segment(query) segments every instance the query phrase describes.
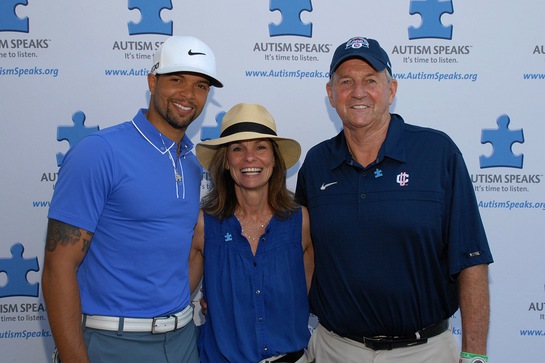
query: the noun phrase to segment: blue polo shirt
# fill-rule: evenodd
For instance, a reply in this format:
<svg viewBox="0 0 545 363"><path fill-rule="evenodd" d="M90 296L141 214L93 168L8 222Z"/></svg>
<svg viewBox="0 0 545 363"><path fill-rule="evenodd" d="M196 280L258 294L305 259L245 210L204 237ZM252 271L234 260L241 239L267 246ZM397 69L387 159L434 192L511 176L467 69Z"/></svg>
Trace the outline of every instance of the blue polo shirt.
<svg viewBox="0 0 545 363"><path fill-rule="evenodd" d="M309 298L312 311L326 328L342 335L356 335L365 336L410 334L449 317L458 309L457 276L462 269L475 265L492 263L492 258L478 209L472 184L460 151L447 135L439 131L406 124L399 115L392 114L387 136L374 163L365 168L353 160L348 149L344 132L315 146L309 151L299 172L296 193L299 202L308 207L315 253L315 270Z"/></svg>
<svg viewBox="0 0 545 363"><path fill-rule="evenodd" d="M90 248L77 272L83 314L149 318L177 312L188 306L190 298L188 275L188 259L194 227L198 216L202 169L191 149L193 145L186 135L182 141L182 153L176 161L176 143L163 136L145 117L146 110L142 108L132 120L100 131L83 139L67 153L61 166L48 217L95 233ZM182 177L181 181L175 181L174 166Z"/></svg>

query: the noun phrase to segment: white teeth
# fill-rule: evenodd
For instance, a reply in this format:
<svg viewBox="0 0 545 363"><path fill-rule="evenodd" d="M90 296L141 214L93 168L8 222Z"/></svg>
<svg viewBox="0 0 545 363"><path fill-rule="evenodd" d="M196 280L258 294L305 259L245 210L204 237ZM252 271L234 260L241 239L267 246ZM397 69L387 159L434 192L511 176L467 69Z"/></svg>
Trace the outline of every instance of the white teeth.
<svg viewBox="0 0 545 363"><path fill-rule="evenodd" d="M180 104L176 103L174 103L175 106L182 109L182 110L186 110L187 111L192 109L190 107L186 107Z"/></svg>
<svg viewBox="0 0 545 363"><path fill-rule="evenodd" d="M353 106L353 108L358 109L366 109L367 107L368 106L356 105L358 106Z"/></svg>
<svg viewBox="0 0 545 363"><path fill-rule="evenodd" d="M240 172L245 173L258 173L263 169L259 168L245 168L240 170L242 171Z"/></svg>

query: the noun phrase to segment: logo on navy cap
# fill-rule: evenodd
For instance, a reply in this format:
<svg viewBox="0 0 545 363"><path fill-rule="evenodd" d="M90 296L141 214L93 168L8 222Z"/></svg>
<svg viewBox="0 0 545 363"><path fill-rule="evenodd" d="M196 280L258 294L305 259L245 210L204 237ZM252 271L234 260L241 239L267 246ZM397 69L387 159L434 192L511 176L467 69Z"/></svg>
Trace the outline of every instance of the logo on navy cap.
<svg viewBox="0 0 545 363"><path fill-rule="evenodd" d="M369 43L366 38L360 37L353 37L355 38L351 38L346 44L346 48L345 49L353 48L354 49L358 49L362 47L370 48L369 47Z"/></svg>

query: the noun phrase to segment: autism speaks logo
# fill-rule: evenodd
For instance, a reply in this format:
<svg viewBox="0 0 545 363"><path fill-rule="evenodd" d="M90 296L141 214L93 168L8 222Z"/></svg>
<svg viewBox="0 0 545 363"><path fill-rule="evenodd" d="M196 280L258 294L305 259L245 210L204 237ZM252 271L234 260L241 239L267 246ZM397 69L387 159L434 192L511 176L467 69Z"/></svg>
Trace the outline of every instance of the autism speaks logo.
<svg viewBox="0 0 545 363"><path fill-rule="evenodd" d="M0 32L4 31L29 33L29 21L28 17L21 18L16 14L16 9L20 4L25 6L28 4L28 0L2 0L0 3Z"/></svg>
<svg viewBox="0 0 545 363"><path fill-rule="evenodd" d="M10 250L11 254L11 258L5 258L0 255L0 274L4 274L7 275L7 282L4 286L0 286L0 298L16 296L21 296L38 297L39 291L39 283L30 283L28 280L28 274L32 271L37 272L40 270L37 257L29 258L23 258L24 246L20 243L14 243Z"/></svg>
<svg viewBox="0 0 545 363"><path fill-rule="evenodd" d="M173 34L173 21L164 22L161 18L161 11L164 9L172 10L173 8L171 0L128 0L128 10L139 10L141 15L140 23L131 22L128 22L129 35L156 34L172 36Z"/></svg>
<svg viewBox="0 0 545 363"><path fill-rule="evenodd" d="M86 117L82 111L78 111L73 114L72 118L73 124L72 126L57 126L57 139L59 142L64 141L68 141L71 148L78 143L82 139L86 136L95 132L99 130L99 126L86 127L84 124ZM58 152L56 156L57 162L57 166L60 167L64 158L64 154Z"/></svg>
<svg viewBox="0 0 545 363"><path fill-rule="evenodd" d="M430 38L445 39L452 40L453 25L444 26L442 22L442 16L445 14L454 14L453 0L412 0L410 2L409 14L414 15L419 14L421 18L421 23L419 27L410 26L408 29L409 40L417 39Z"/></svg>
<svg viewBox="0 0 545 363"><path fill-rule="evenodd" d="M222 122L223 118L226 113L227 112L223 111L219 113L215 116L216 126L202 126L201 129L201 138L200 136L201 141L204 141L217 138L220 136Z"/></svg>
<svg viewBox="0 0 545 363"><path fill-rule="evenodd" d="M311 0L270 0L269 9L271 12L278 11L281 13L282 19L279 24L271 23L269 25L269 34L271 37L280 36L287 36L291 35L293 36L312 37L312 23L306 24L301 20L300 16L303 11L312 12L313 9Z"/></svg>
<svg viewBox="0 0 545 363"><path fill-rule="evenodd" d="M480 169L495 168L506 168L523 169L524 153L517 154L511 149L515 143L523 144L525 140L523 129L509 129L511 121L509 115L503 114L496 119L497 128L486 128L481 130L481 144L489 144L493 147L491 153L479 156ZM483 193L516 193L518 197L524 193L538 193L537 189L544 179L544 174L538 172L524 173L516 171L503 173L495 172L471 174L471 178L475 191ZM488 199L490 200L480 200L478 204L480 208L488 208L514 210L523 209L529 209L545 211L545 202L528 199L517 201Z"/></svg>
<svg viewBox="0 0 545 363"><path fill-rule="evenodd" d="M519 155L515 155L512 150L512 145L515 143L524 143L524 135L522 129L514 130L509 130L510 119L508 115L501 115L497 120L498 129L483 129L481 133L481 144L490 143L494 149L490 156L481 155L479 158L481 168L506 167L522 169L524 156L523 154Z"/></svg>

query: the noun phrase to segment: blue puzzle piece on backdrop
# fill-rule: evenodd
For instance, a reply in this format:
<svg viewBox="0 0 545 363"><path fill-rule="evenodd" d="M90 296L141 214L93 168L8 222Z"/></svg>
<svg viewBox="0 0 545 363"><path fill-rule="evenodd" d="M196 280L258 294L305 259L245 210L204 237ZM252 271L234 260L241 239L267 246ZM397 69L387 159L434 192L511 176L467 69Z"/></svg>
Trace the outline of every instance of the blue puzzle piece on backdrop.
<svg viewBox="0 0 545 363"><path fill-rule="evenodd" d="M84 124L86 117L84 113L78 110L72 117L73 122L75 126L59 126L57 129L57 141L68 141L70 146L71 147L75 146L78 142L86 136L95 132L99 130L98 126L89 127L85 127ZM64 158L64 154L58 152L56 156L57 160L57 165L60 167Z"/></svg>
<svg viewBox="0 0 545 363"><path fill-rule="evenodd" d="M29 33L29 21L28 17L23 18L19 18L16 13L15 9L18 5L22 5L26 6L28 4L28 0L0 0L0 31L11 31Z"/></svg>
<svg viewBox="0 0 545 363"><path fill-rule="evenodd" d="M282 36L289 35L311 37L312 35L312 23L308 24L303 23L300 18L300 14L304 11L310 12L313 10L311 0L270 0L270 4L269 11L280 11L282 15L282 20L279 24L269 23L269 36Z"/></svg>
<svg viewBox="0 0 545 363"><path fill-rule="evenodd" d="M167 9L172 10L172 0L129 0L128 7L129 10L139 9L141 16L140 23L130 22L128 24L129 35L150 34L159 34L172 36L173 32L173 22L171 21L165 22L161 19L160 14L163 9Z"/></svg>
<svg viewBox="0 0 545 363"><path fill-rule="evenodd" d="M452 0L443 1L441 0L411 0L410 3L409 13L412 15L419 14L421 17L421 23L419 28L410 26L408 31L409 35L409 39L435 38L442 39L452 39L453 25L444 26L441 21L442 15L446 13L450 14L454 13Z"/></svg>
<svg viewBox="0 0 545 363"><path fill-rule="evenodd" d="M204 141L217 138L220 136L222 122L223 118L226 113L227 112L221 112L217 114L216 119L216 126L203 126L201 129L201 141Z"/></svg>
<svg viewBox="0 0 545 363"><path fill-rule="evenodd" d="M0 287L0 298L15 296L23 296L38 297L39 289L39 283L30 284L26 277L30 271L39 272L38 257L28 258L23 258L24 247L21 243L17 243L12 246L10 250L12 257L8 259L4 258L0 258L0 273L6 273L7 277L7 283L4 287Z"/></svg>
<svg viewBox="0 0 545 363"><path fill-rule="evenodd" d="M510 118L506 115L502 115L497 120L498 129L483 129L481 135L481 144L491 143L493 147L493 153L489 156L481 155L479 159L481 168L498 167L503 167L522 168L524 155L514 155L511 148L515 142L522 143L524 142L523 129L515 130L509 130L508 126L510 122Z"/></svg>

